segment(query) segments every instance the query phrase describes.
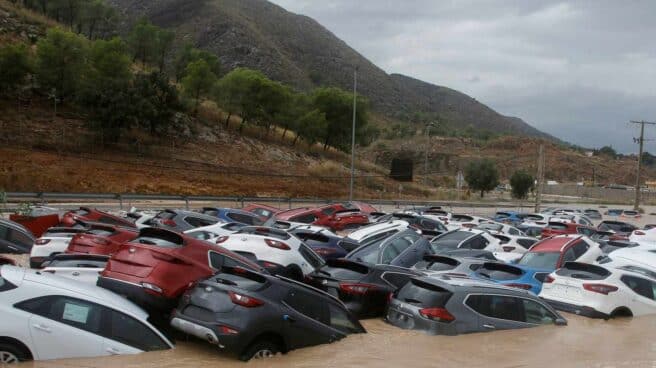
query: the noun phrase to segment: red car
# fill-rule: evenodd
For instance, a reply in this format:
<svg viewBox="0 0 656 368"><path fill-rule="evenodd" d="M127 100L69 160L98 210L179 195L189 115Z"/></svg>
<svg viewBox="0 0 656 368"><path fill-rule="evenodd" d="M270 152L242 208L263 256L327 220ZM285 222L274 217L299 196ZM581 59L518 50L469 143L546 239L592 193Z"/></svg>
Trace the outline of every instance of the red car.
<svg viewBox="0 0 656 368"><path fill-rule="evenodd" d="M266 205L260 204L249 204L242 209L242 210L253 213L259 216L264 222L272 217L277 213L281 211L274 207Z"/></svg>
<svg viewBox="0 0 656 368"><path fill-rule="evenodd" d="M61 223L63 226L72 227L79 221L90 222L96 222L127 227L136 228L135 224L131 221L127 219L104 212L99 210L86 207L81 207L77 210L72 210L67 212L62 216Z"/></svg>
<svg viewBox="0 0 656 368"><path fill-rule="evenodd" d="M252 261L238 254L231 252L220 246L167 230L155 228L144 228L139 232L138 237L121 245L109 260L105 269L99 277L98 286L102 287L124 296L148 310L161 311L168 311L177 305L178 298L199 279L210 277L223 267L239 267L264 272L262 268Z"/></svg>
<svg viewBox="0 0 656 368"><path fill-rule="evenodd" d="M111 255L116 252L123 243L130 241L136 238L139 234L136 229L102 224L92 224L87 231L74 235L71 239L65 253L74 254Z"/></svg>
<svg viewBox="0 0 656 368"><path fill-rule="evenodd" d="M281 212L275 215L276 220L295 222L318 225L326 227L334 231L357 228L369 224L369 216L356 209L336 209L344 206L340 205L330 205L328 206L313 208L299 208Z"/></svg>
<svg viewBox="0 0 656 368"><path fill-rule="evenodd" d="M10 214L10 220L22 225L26 228L31 231L33 235L37 238L41 237L46 230L52 227L56 226L60 223L59 214L52 214L40 216L27 216L15 214Z"/></svg>
<svg viewBox="0 0 656 368"><path fill-rule="evenodd" d="M541 236L542 238L546 238L558 235L576 234L580 234L584 235L589 236L597 232L596 228L575 223L559 222L552 221L548 223L546 227L542 229Z"/></svg>

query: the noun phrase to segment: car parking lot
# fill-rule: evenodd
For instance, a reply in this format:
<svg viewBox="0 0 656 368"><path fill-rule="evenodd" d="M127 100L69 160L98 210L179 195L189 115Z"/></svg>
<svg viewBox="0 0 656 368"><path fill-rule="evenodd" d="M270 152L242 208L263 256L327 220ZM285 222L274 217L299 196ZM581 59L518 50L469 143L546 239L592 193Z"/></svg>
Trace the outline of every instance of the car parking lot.
<svg viewBox="0 0 656 368"><path fill-rule="evenodd" d="M656 314L630 318L619 318L608 320L593 320L563 312L554 312L549 307L543 308L542 323L533 321L539 302L531 307L532 317L528 317L528 297L523 297L516 282L512 281L512 288L503 287L509 298L515 297L525 301L528 325L547 324L536 328L500 331L506 328L503 324L496 324L489 329L485 323L480 331L500 330L488 333L472 333L454 336L430 336L424 332L412 330L412 325L401 323L399 328L384 322L380 311L375 312L375 318L360 320L367 334L351 334L343 338L325 340L333 343L294 350L264 362L251 362L255 367L266 363L268 367L285 366L325 366L329 365L392 366L406 365L433 366L437 363L441 366L475 367L536 366L555 363L562 366L651 366L656 360L656 344L651 343L650 333L656 325ZM216 345L176 334L174 350L152 352L131 356L69 359L23 363L27 366L44 367L100 367L121 365L138 367L161 366L189 367L210 364L220 364L224 366L238 366L242 364L231 355L220 352ZM383 283L402 285L407 279L399 280L398 276L406 275L393 267L409 267L407 262L415 263L422 258L416 252L431 252L423 249L441 249L439 235L428 228L423 236L430 241L431 246L417 248L417 235L423 233L415 227L415 230L403 230L376 243L368 242L366 236L360 238L360 250L346 257L356 266L341 266L333 259L326 267L317 262L311 267L316 267L319 276L327 269L328 280L335 267L344 267L350 271L360 272L362 262L367 263L369 252L364 251L367 247L380 246L380 252L375 261L377 267L384 267L381 278ZM432 299L434 305L422 305L426 310L418 311L414 318L434 319L438 323L449 323L452 317L459 320L468 318L453 309L453 303L436 304L438 299ZM338 278L338 292L333 294L343 300L348 309L353 295L363 296L369 292L370 284ZM514 316L508 300L478 310L471 295L463 294L463 303L480 313L497 313L511 319L520 317ZM258 235L270 247L283 250L287 249L285 232L281 230ZM235 278L243 277L242 270L230 277L231 271L226 268L227 276L219 276L218 283L205 284L194 294L206 298L206 287L221 288L220 284L233 285ZM256 294L229 296L233 303L249 308L258 307L261 302ZM151 242L172 246L170 236L165 233L148 231L140 236ZM425 287L433 292L443 293L459 282L448 277L444 280ZM609 218L634 224L640 228L656 221L650 214L639 218ZM425 297L401 295L394 293L390 298L406 298L404 303L419 303ZM414 258L410 258L398 248L406 238ZM12 259L25 266L29 265L28 255L11 255ZM558 313L562 314L568 326L557 326ZM268 260L257 257L268 253L256 253L256 261L264 267ZM242 242L252 238L238 232L234 236ZM247 276L249 285L261 279L257 275ZM261 229L245 229L243 234L261 233ZM397 252L391 257L385 249L397 248ZM225 242L225 236L219 236L215 243ZM301 293L310 290L298 283ZM397 279L386 279L385 273L394 275ZM469 231L466 222L459 231ZM214 267L220 270L227 261L221 261L220 266ZM493 216L480 211L477 216ZM489 268L497 273L506 269ZM469 332L477 331L475 323ZM174 262L187 262L184 257ZM384 297L376 304L385 304ZM471 281L466 281L467 288L472 286ZM310 231L311 226L304 226L305 231ZM486 246L481 246L481 252L485 252ZM293 318L295 324L299 317L286 317ZM160 233L164 234L165 238L158 238ZM499 246L489 248L498 251ZM360 260L359 253L366 254ZM648 314L656 312L648 308ZM275 267L268 272L276 273ZM167 263L173 261L166 256ZM491 236L489 242L496 242ZM423 222L411 219L418 224ZM269 298L263 294L260 298ZM479 277L473 274L469 277Z"/></svg>

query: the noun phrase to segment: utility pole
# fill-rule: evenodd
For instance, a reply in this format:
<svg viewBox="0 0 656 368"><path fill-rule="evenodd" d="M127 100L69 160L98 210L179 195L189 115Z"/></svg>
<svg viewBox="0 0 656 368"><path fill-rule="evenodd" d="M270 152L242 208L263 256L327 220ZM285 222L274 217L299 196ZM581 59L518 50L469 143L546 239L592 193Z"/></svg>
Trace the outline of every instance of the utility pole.
<svg viewBox="0 0 656 368"><path fill-rule="evenodd" d="M635 197L634 210L638 211L640 207L641 187L640 183L641 181L641 168L643 152L644 138L644 130L645 124L656 125L656 123L652 122L640 121L631 121L632 124L640 124L641 127L640 132L640 139L634 139L634 143L635 142L639 144L639 152L637 160L636 185L635 183Z"/></svg>
<svg viewBox="0 0 656 368"><path fill-rule="evenodd" d="M357 75L358 67L355 67L354 72L353 97L353 109L352 132L352 136L351 159L351 171L350 182L349 197L349 201L353 200L354 181L355 169L354 165L355 159L355 140L356 120L357 98Z"/></svg>
<svg viewBox="0 0 656 368"><path fill-rule="evenodd" d="M544 146L542 143L539 147L538 160L537 184L536 188L535 207L535 212L538 213L540 212L541 202L541 195L544 177L544 166L545 162L544 155Z"/></svg>
<svg viewBox="0 0 656 368"><path fill-rule="evenodd" d="M428 177L429 173L428 166L428 151L430 147L430 128L437 125L437 122L431 122L433 123L428 123L426 127L426 140L425 157L424 168L425 184L428 185Z"/></svg>

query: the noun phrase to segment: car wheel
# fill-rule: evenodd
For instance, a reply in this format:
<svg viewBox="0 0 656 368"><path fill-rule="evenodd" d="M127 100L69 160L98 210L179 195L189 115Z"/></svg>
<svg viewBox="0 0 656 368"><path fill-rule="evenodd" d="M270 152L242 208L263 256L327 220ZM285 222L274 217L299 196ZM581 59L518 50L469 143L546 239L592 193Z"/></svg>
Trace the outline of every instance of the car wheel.
<svg viewBox="0 0 656 368"><path fill-rule="evenodd" d="M12 344L0 343L0 365L4 366L5 365L17 363L31 359L30 354L26 352L21 348Z"/></svg>
<svg viewBox="0 0 656 368"><path fill-rule="evenodd" d="M254 343L248 347L244 353L240 356L240 360L245 361L252 359L264 359L273 357L277 354L281 352L281 350L278 344L272 341L266 340L259 340Z"/></svg>

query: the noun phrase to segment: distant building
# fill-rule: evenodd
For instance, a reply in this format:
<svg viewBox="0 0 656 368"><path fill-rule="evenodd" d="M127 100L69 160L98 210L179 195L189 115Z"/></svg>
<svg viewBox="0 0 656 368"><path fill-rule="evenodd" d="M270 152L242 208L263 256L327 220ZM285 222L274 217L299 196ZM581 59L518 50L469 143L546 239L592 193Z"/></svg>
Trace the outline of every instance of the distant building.
<svg viewBox="0 0 656 368"><path fill-rule="evenodd" d="M593 157L594 155L594 151L586 151L585 154L588 157Z"/></svg>
<svg viewBox="0 0 656 368"><path fill-rule="evenodd" d="M558 182L554 180L548 180L546 184L549 185L559 185L559 182Z"/></svg>

